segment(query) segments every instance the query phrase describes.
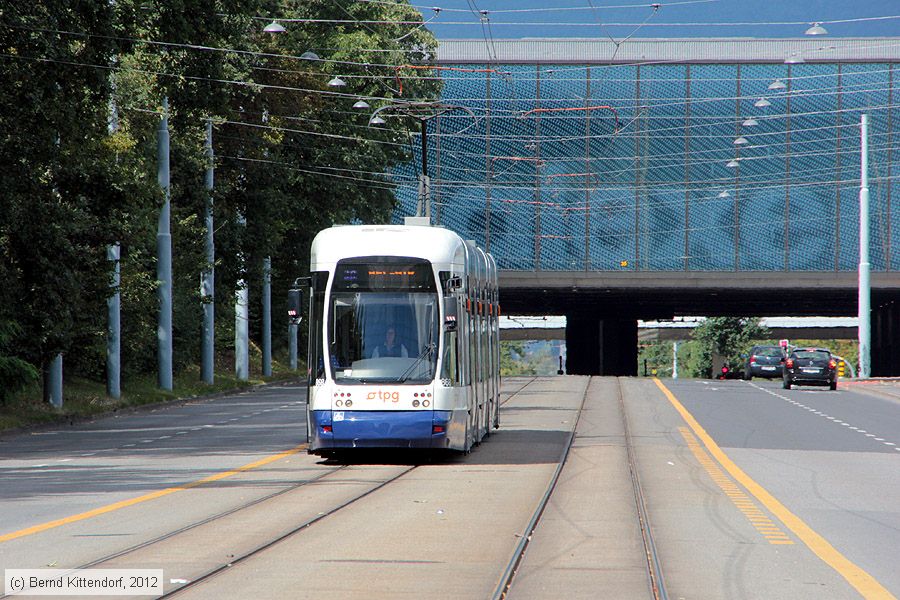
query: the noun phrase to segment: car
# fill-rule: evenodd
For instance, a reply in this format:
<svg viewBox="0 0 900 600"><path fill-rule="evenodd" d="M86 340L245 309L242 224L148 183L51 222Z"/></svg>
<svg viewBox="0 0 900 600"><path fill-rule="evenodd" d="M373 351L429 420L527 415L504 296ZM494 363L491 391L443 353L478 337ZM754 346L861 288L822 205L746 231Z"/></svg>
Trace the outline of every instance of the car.
<svg viewBox="0 0 900 600"><path fill-rule="evenodd" d="M783 389L791 389L792 385L802 384L807 385L828 385L832 391L837 389L837 361L828 349L818 348L794 348L784 361L783 370Z"/></svg>
<svg viewBox="0 0 900 600"><path fill-rule="evenodd" d="M744 380L750 380L754 377L774 378L778 377L782 377L782 362L784 358L784 352L780 346L768 345L758 345L751 348L750 352L746 357L746 362L744 370Z"/></svg>

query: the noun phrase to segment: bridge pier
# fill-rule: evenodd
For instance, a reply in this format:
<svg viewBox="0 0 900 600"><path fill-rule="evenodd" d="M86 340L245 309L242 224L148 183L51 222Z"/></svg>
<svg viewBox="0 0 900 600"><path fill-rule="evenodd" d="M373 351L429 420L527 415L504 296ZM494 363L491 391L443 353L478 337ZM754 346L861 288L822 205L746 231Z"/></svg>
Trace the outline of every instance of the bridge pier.
<svg viewBox="0 0 900 600"><path fill-rule="evenodd" d="M581 375L599 375L632 376L637 375L637 321L633 319L625 319L599 316L595 314L569 313L566 317L566 346L567 350L566 373Z"/></svg>
<svg viewBox="0 0 900 600"><path fill-rule="evenodd" d="M900 372L900 320L900 306L896 301L892 300L874 308L871 312L871 330L872 334L871 353L871 376L897 376Z"/></svg>

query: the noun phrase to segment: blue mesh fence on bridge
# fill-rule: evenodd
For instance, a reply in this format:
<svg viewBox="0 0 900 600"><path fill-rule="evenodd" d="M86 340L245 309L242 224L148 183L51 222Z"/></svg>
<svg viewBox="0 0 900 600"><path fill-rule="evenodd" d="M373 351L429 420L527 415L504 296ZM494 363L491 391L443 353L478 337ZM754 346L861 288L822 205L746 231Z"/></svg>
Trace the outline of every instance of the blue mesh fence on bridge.
<svg viewBox="0 0 900 600"><path fill-rule="evenodd" d="M894 107L894 65L882 63L807 64L549 65L459 65L468 69L495 69L494 73L440 71L444 81L442 102L468 107L478 118L456 110L428 121L428 155L433 221L490 248L502 270L670 271L824 271L856 269L858 260L859 115L870 113L871 268L895 270L900 263L900 244L891 243L900 223L891 144L900 113ZM396 221L415 213L417 192L415 184L398 184ZM421 161L419 142L411 142L413 159L395 172L413 182ZM776 80L785 87L769 89Z"/></svg>

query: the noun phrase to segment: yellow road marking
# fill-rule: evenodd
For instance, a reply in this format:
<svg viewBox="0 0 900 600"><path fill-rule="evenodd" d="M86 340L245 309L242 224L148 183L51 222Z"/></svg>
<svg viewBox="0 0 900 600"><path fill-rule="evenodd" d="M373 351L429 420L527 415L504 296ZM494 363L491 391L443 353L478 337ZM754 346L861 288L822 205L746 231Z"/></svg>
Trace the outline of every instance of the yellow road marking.
<svg viewBox="0 0 900 600"><path fill-rule="evenodd" d="M723 473L719 466L700 445L696 437L685 427L680 427L679 431L685 440L688 447L701 465L715 482L725 493L748 520L762 535L768 539L767 534L776 533L788 538L766 515L759 510L758 506ZM736 491L729 491L733 487Z"/></svg>
<svg viewBox="0 0 900 600"><path fill-rule="evenodd" d="M118 502L60 519L40 524L6 534L0 536L0 543L41 532L64 525L76 522L158 498L177 492L194 488L209 483L221 480L271 463L306 449L307 444L305 443L284 452L264 458L231 470L215 474L186 484L152 492L141 496Z"/></svg>
<svg viewBox="0 0 900 600"><path fill-rule="evenodd" d="M721 449L696 420L659 379L654 379L655 383L720 465L742 485L822 560L836 571L867 600L896 600L895 596L864 570L845 557L824 538L811 528L735 464ZM769 543L787 543L773 541Z"/></svg>

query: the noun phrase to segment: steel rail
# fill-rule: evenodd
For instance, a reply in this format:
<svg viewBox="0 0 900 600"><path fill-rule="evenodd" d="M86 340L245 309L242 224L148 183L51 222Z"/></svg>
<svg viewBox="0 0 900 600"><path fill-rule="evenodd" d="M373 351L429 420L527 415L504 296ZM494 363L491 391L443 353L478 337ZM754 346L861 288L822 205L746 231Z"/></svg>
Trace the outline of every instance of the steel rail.
<svg viewBox="0 0 900 600"><path fill-rule="evenodd" d="M524 557L535 530L558 482L574 441L577 428L585 404L590 384L590 380L585 388L574 424L566 442L559 461L546 490L522 535L507 566L504 571L492 595L492 600L501 600L505 599L511 587L519 566Z"/></svg>
<svg viewBox="0 0 900 600"><path fill-rule="evenodd" d="M308 520L275 538L256 547L201 575L182 585L159 596L160 599L172 597L203 582L207 581L238 564L257 555L305 530L319 522L392 483L416 469L419 465L413 465L400 473L384 481L362 493L315 517Z"/></svg>
<svg viewBox="0 0 900 600"><path fill-rule="evenodd" d="M653 600L668 600L658 553L653 539L651 526L637 467L632 436L630 430L627 417L622 387L621 378L617 378L617 398L621 413L628 463L637 514L640 525L641 533L647 564L648 578Z"/></svg>

